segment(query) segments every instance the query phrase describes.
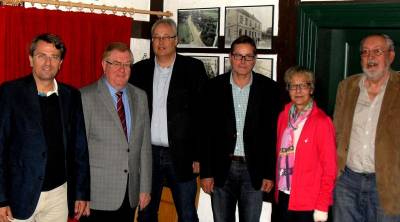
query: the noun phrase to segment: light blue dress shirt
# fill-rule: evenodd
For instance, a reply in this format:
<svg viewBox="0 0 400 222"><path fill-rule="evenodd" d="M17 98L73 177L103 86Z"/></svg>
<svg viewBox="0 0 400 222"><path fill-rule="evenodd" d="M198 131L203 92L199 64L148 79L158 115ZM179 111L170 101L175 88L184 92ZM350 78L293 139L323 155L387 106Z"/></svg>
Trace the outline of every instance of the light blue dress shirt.
<svg viewBox="0 0 400 222"><path fill-rule="evenodd" d="M129 103L128 94L127 96L128 91L126 87L119 91L122 91L122 101L124 106L125 116L127 127L128 143L129 141L129 136L131 132L131 116ZM103 80L106 84L110 93L111 97L112 97L114 106L116 111L117 111L117 102L118 98L116 94L118 91L111 86L105 78L103 78Z"/></svg>
<svg viewBox="0 0 400 222"><path fill-rule="evenodd" d="M245 156L243 137L243 131L244 127L247 108L250 89L250 87L252 83L252 76L250 82L245 86L242 89L233 82L232 73L230 77L230 82L232 86L232 91L234 106L235 118L237 135L236 144L234 152L235 157L236 156Z"/></svg>
<svg viewBox="0 0 400 222"><path fill-rule="evenodd" d="M168 135L167 112L167 100L169 88L173 67L175 61L168 67L162 68L158 63L155 57L155 63L153 83L152 119L151 120L151 140L153 145L169 147Z"/></svg>

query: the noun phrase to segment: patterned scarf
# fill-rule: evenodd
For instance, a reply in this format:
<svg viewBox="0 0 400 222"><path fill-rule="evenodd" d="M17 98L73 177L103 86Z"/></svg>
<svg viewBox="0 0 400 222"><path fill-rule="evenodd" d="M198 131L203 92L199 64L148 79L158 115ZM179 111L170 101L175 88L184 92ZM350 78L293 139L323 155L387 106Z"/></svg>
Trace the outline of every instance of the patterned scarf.
<svg viewBox="0 0 400 222"><path fill-rule="evenodd" d="M279 190L286 191L290 191L292 178L294 167L295 156L294 137L294 132L298 127L299 123L306 119L310 113L313 105L312 99L305 107L301 112L296 112L296 107L293 103L289 111L289 115L288 124L287 128L285 129L282 136L281 145L278 161L279 165L279 172L278 170L279 176Z"/></svg>

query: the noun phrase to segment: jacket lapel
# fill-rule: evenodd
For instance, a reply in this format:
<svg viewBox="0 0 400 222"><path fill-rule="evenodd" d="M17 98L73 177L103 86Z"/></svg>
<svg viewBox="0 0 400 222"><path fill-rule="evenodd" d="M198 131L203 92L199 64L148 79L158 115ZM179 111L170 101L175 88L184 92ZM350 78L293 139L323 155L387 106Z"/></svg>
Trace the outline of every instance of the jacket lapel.
<svg viewBox="0 0 400 222"><path fill-rule="evenodd" d="M379 133L384 132L383 127L386 127L386 124L390 123L392 115L393 116L394 115L395 116L399 114L397 113L393 113L393 110L397 111L394 106L398 106L399 102L395 100L398 100L398 94L400 91L399 84L400 86L400 81L399 74L398 74L393 71L391 71L390 77L388 81L382 103L376 130L376 139L380 138Z"/></svg>
<svg viewBox="0 0 400 222"><path fill-rule="evenodd" d="M136 95L134 91L133 87L131 87L127 86L127 90L129 106L130 110L131 122L131 130L129 136L128 134L129 142L130 143L132 143L133 133L133 132L137 131L135 129L137 124L136 124L138 120L137 121L137 116L139 115L135 115L139 112L138 110L138 106L134 105L137 104L138 104Z"/></svg>
<svg viewBox="0 0 400 222"><path fill-rule="evenodd" d="M97 83L99 95L106 109L109 113L117 127L120 132L120 134L126 142L125 134L121 124L121 122L118 115L116 110L114 106L113 100L106 85L104 78L100 78Z"/></svg>
<svg viewBox="0 0 400 222"><path fill-rule="evenodd" d="M28 85L23 89L24 93L26 100L23 102L26 102L26 110L23 110L24 112L27 111L30 113L28 115L32 116L32 121L35 121L36 123L39 127L38 129L42 132L43 132L42 125L42 115L38 97L38 93L35 81L33 75L29 75L31 76L27 77L26 82L24 82ZM43 137L45 136L42 133Z"/></svg>

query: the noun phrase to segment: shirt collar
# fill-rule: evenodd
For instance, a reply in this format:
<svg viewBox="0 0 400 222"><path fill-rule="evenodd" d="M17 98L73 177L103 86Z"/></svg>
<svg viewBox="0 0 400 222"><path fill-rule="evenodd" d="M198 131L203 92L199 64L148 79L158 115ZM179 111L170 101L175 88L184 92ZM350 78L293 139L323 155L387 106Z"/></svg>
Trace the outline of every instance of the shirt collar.
<svg viewBox="0 0 400 222"><path fill-rule="evenodd" d="M126 94L126 86L120 90L117 90L112 86L111 85L106 79L106 78L103 77L103 81L104 81L112 96L113 96L118 92L120 91L124 93L122 94Z"/></svg>
<svg viewBox="0 0 400 222"><path fill-rule="evenodd" d="M176 53L173 60L173 62L167 67L161 67L158 62L157 59L156 55L154 58L155 64L155 66L159 69L171 69L174 65L176 58Z"/></svg>
<svg viewBox="0 0 400 222"><path fill-rule="evenodd" d="M52 80L54 81L54 89L51 91L46 92L48 93L42 92L38 92L39 97L40 96L47 97L53 95L51 94L56 94L58 96L59 94L58 89L58 85L56 79Z"/></svg>
<svg viewBox="0 0 400 222"><path fill-rule="evenodd" d="M252 85L253 77L253 72L251 72L250 79L249 83L243 87L243 89L251 86ZM231 70L230 79L230 84L234 86L239 87L234 81L233 78L233 73Z"/></svg>

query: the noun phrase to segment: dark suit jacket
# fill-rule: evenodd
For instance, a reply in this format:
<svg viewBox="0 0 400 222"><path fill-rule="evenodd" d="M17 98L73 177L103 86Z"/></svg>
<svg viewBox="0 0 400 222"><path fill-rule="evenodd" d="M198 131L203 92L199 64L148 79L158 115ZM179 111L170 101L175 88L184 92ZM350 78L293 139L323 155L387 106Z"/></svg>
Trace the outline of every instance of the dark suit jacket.
<svg viewBox="0 0 400 222"><path fill-rule="evenodd" d="M198 100L200 91L207 79L206 72L203 63L199 60L189 57L177 54L173 68L168 94L167 101L168 140L172 152L174 165L179 181L186 181L193 178L192 164L194 160L198 160L198 141L197 125L198 107L199 103ZM153 82L155 62L153 57L134 64L129 82L138 87L146 91L148 98L150 117L152 113L153 91Z"/></svg>
<svg viewBox="0 0 400 222"><path fill-rule="evenodd" d="M221 187L223 186L228 175L231 163L230 155L234 153L236 142L236 123L232 91L232 87L230 83L230 78L231 72L212 78L208 83L205 88L202 106L204 110L203 119L203 133L204 137L203 144L206 152L202 152L200 178L214 178L215 185ZM278 86L274 81L264 76L253 72L253 79L250 89L243 133L245 156L253 187L257 190L261 188L262 180L265 179L274 180L274 172L275 168L274 161L275 151L276 125L279 108L279 103Z"/></svg>
<svg viewBox="0 0 400 222"><path fill-rule="evenodd" d="M31 75L3 84L0 88L0 203L10 205L14 218L25 219L31 216L36 208L41 191L45 172L47 153L47 147L42 126L42 118L36 85L33 76ZM89 193L90 182L88 154L85 130L80 93L71 87L58 83L59 97L62 122L64 148L66 159L66 168L68 187L68 201L72 211L74 200L89 200Z"/></svg>

